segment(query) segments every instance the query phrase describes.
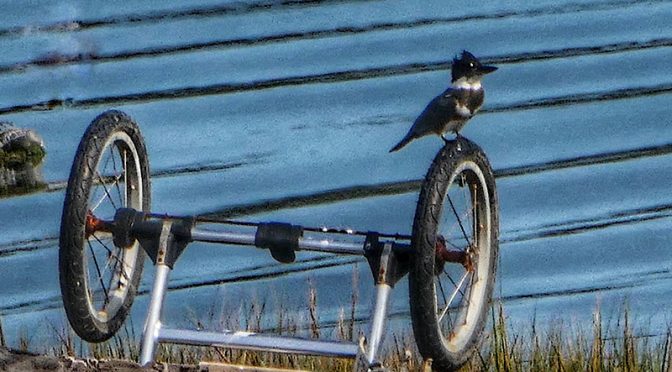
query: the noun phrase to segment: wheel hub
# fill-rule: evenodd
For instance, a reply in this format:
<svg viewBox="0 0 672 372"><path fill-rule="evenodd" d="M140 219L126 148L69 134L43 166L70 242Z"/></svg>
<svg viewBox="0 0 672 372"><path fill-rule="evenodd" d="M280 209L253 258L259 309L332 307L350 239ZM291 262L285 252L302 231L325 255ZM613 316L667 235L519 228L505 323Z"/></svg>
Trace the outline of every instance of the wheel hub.
<svg viewBox="0 0 672 372"><path fill-rule="evenodd" d="M468 271L472 271L473 267L473 258L471 253L468 253L474 251L468 247L465 251L448 249L446 243L445 239L442 235L438 235L436 239L435 250L437 263L442 267L445 262L456 263L461 264Z"/></svg>
<svg viewBox="0 0 672 372"><path fill-rule="evenodd" d="M107 222L98 218L89 210L86 215L85 228L85 237L88 238L92 235L97 232L112 232L110 224Z"/></svg>

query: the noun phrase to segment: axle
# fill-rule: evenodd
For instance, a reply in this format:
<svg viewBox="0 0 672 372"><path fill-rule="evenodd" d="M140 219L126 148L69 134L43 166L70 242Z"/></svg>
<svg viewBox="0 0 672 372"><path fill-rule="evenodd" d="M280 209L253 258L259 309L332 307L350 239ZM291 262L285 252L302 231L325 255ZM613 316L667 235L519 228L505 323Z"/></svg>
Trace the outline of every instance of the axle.
<svg viewBox="0 0 672 372"><path fill-rule="evenodd" d="M90 211L88 211L86 216L85 227L85 234L87 238L96 232L103 232L112 233L112 229L115 222L106 221L99 219Z"/></svg>
<svg viewBox="0 0 672 372"><path fill-rule="evenodd" d="M305 227L277 222L263 222L257 223L207 220L207 223L225 225L242 225L256 230L252 232L216 231L202 228L196 225L199 220L193 217L173 217L146 213L127 208L118 209L113 221L100 220L90 210L86 217L85 233L87 237L97 232L113 233L115 243L119 246L130 246L136 239L146 243L158 240L162 230L163 221L172 220L171 232L175 241L185 246L192 241L251 246L269 249L274 258L281 262L293 262L294 252L302 250L318 252L357 255L365 255L368 249L381 249L385 241L377 241L381 237L397 237L391 243L393 252L407 255L412 253L410 236L398 234L384 234L376 232L367 232L365 240L359 242L324 238L328 236L351 234L350 230ZM436 258L440 263L447 262L468 266L469 257L464 251L448 249L443 236L438 235L436 243ZM310 232L312 236L304 236L304 231Z"/></svg>

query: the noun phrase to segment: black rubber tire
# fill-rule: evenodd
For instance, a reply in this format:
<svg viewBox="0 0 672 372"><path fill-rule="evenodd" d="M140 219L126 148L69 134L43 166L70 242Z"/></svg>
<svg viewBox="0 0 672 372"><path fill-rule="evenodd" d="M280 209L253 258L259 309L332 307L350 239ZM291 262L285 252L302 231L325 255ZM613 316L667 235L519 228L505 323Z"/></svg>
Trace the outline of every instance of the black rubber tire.
<svg viewBox="0 0 672 372"><path fill-rule="evenodd" d="M151 193L149 168L145 144L137 124L127 115L119 111L107 111L94 119L87 129L79 145L71 170L65 197L60 231L59 272L62 297L67 316L72 327L81 338L90 342L101 342L113 336L126 319L139 285L145 256L136 241L131 247L122 248L106 243L107 237L102 238L102 232L86 232L87 214L101 213L104 220L112 220L114 211L121 206L114 203L113 194L119 197L119 203L146 211L150 210ZM105 297L101 310L97 311L94 302L96 296L89 278L89 260L95 264L98 276L93 282L100 284ZM109 156L102 166L107 168L112 158L116 180L106 186L108 176L98 168L104 156ZM94 246L108 259L101 272ZM110 273L109 287L106 291L104 283L108 269ZM117 168L115 154L123 158L120 164L121 174ZM96 195L103 188L103 199Z"/></svg>
<svg viewBox="0 0 672 372"><path fill-rule="evenodd" d="M464 364L479 347L491 302L497 263L498 247L498 203L493 172L485 155L477 145L462 136L442 148L431 165L422 186L414 220L411 245L416 253L413 257L409 274L409 287L410 307L415 340L422 356L426 359L432 358L433 370L444 371L455 370ZM460 187L456 180L459 171L462 188L455 188L453 192L460 190L466 195L464 204L472 209L472 228L472 240L477 248L468 248L474 259L471 271L464 265L438 262L436 248L439 224L446 217L443 213L445 199L449 200L447 213L460 219L451 199L445 197L449 191L447 187ZM450 279L454 288L453 296L446 296L441 283L438 287L435 280L446 273L444 266L453 265L451 269L464 270L464 279L471 275L468 292L457 289L461 282ZM450 326L449 333L442 329L441 319L447 314L465 312ZM452 308L452 301L447 301L446 297L453 299L458 295L468 304ZM465 248L472 244L460 221L461 233L466 241ZM462 337L456 347L443 335L447 333L452 338ZM487 187L487 192L473 190L476 183ZM489 217L483 208L474 213L474 205L484 208L486 203L489 207ZM439 310L439 294L443 294L444 308ZM487 278L483 279L479 272L487 271ZM468 194L463 188L465 181L469 186ZM477 226L473 219L479 220L478 237L476 232ZM487 218L489 225L489 240L487 225L482 224ZM479 205L473 200L482 200ZM469 313L469 309L478 313Z"/></svg>

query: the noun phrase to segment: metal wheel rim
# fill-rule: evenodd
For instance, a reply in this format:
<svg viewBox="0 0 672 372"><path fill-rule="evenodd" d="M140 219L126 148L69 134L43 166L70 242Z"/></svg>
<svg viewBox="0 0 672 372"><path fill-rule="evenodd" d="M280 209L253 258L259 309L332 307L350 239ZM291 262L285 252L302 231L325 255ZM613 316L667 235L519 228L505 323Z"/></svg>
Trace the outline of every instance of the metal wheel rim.
<svg viewBox="0 0 672 372"><path fill-rule="evenodd" d="M136 241L130 247L124 248L116 247L112 240L112 234L105 232L95 231L84 236L84 268L89 309L96 320L105 323L114 317L122 307L128 295L139 256L139 245ZM137 150L131 138L124 132L116 132L108 138L99 154L95 169L90 169L93 179L87 202L87 216L90 211L97 218L109 220L113 219L115 210L124 206L142 210L143 193L141 167Z"/></svg>
<svg viewBox="0 0 672 372"><path fill-rule="evenodd" d="M434 298L438 324L444 345L450 352L456 353L463 352L473 335L480 320L480 314L486 310L487 285L490 275L491 245L491 213L488 189L484 174L478 165L472 161L467 161L460 164L450 177L444 198L444 204L437 229L437 236L445 237L446 245L453 249L460 248L469 251L473 267L471 271L462 265L446 263L441 272L435 277ZM460 203L455 196L469 197L465 204L470 205L470 212L459 207ZM463 266L464 273L456 276L447 272ZM470 216L469 230L465 225L465 221L457 222ZM463 182L464 187L459 186L460 178ZM456 236L464 238L462 244ZM451 223L444 223L451 219L455 221ZM467 184L470 189L465 194Z"/></svg>

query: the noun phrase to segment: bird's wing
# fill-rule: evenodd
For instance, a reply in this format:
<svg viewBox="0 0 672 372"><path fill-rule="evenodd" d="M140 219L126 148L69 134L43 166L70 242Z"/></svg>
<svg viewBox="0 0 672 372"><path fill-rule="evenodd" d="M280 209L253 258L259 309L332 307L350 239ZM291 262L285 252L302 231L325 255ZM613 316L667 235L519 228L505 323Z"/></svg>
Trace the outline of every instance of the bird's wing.
<svg viewBox="0 0 672 372"><path fill-rule="evenodd" d="M389 151L392 152L397 151L414 139L432 134L437 134L441 135L446 124L455 114L455 109L457 101L453 90L449 88L440 95L436 97L429 103L418 117L404 138Z"/></svg>
<svg viewBox="0 0 672 372"><path fill-rule="evenodd" d="M435 133L440 130L449 119L454 116L456 104L457 101L453 90L449 88L440 95L434 98L426 107L414 122L412 129L413 132L420 136L432 133Z"/></svg>

